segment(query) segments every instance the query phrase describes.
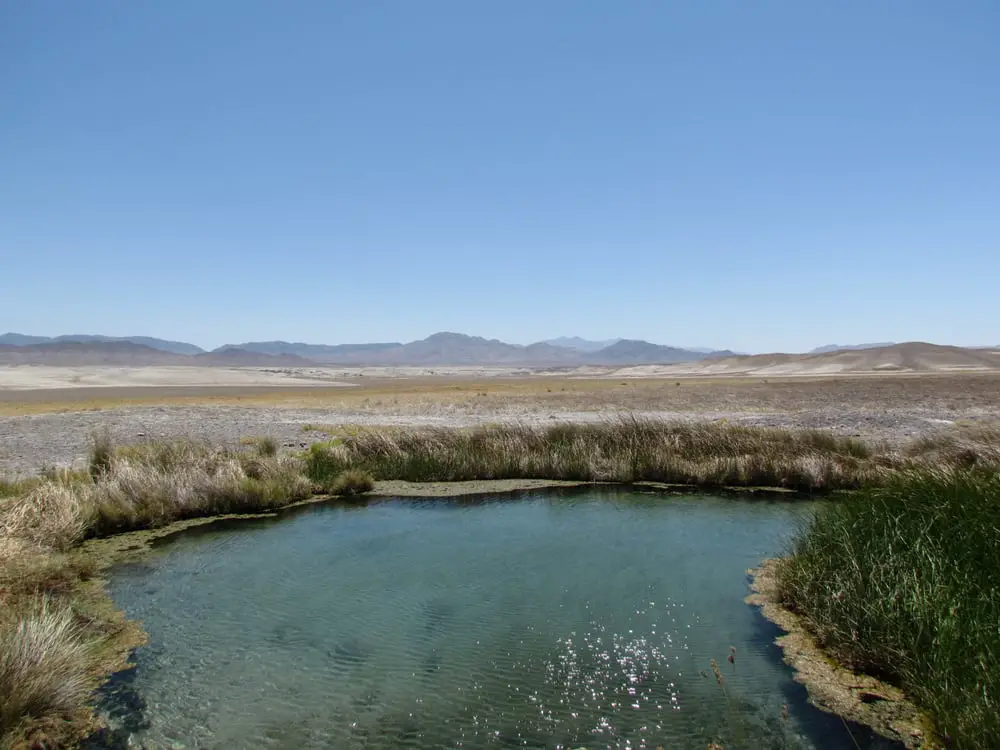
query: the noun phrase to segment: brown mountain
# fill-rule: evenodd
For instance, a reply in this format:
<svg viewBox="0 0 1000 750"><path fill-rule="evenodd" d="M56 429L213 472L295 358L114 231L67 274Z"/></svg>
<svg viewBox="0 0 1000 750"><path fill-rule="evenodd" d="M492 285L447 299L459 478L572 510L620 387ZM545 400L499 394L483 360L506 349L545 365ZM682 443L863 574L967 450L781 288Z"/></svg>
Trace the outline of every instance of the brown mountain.
<svg viewBox="0 0 1000 750"><path fill-rule="evenodd" d="M639 340L621 340L613 344L594 352L583 355L583 359L589 364L664 364L695 361L713 357L732 355L729 351L707 353L654 344Z"/></svg>
<svg viewBox="0 0 1000 750"><path fill-rule="evenodd" d="M691 374L720 374L795 375L852 374L890 372L912 372L917 373L940 372L983 371L1000 369L1000 350L967 348L932 344L924 342L909 342L881 347L853 350L842 350L813 354L791 354L781 353L715 358L696 363L678 365L675 371Z"/></svg>
<svg viewBox="0 0 1000 750"><path fill-rule="evenodd" d="M10 346L0 349L0 364L70 366L93 365L133 366L170 365L185 364L191 359L185 355L176 354L129 342L48 342L19 346Z"/></svg>

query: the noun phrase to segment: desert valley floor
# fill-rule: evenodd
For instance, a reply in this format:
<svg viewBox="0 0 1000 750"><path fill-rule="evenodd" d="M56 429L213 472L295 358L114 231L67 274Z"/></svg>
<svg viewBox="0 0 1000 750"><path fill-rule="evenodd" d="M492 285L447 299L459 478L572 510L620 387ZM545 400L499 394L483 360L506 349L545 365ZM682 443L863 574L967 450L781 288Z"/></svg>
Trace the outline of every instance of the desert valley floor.
<svg viewBox="0 0 1000 750"><path fill-rule="evenodd" d="M121 443L181 435L233 446L244 438L271 436L287 447L301 447L355 426L378 425L459 427L494 422L546 423L611 419L626 412L670 420L724 420L743 424L826 429L899 443L954 426L1000 421L1000 371L957 372L942 368L908 372L847 372L842 374L752 375L693 375L677 367L585 368L568 371L499 367L372 368L68 367L19 366L0 368L0 473L30 473L47 466L69 466L82 460L90 434L107 427Z"/></svg>

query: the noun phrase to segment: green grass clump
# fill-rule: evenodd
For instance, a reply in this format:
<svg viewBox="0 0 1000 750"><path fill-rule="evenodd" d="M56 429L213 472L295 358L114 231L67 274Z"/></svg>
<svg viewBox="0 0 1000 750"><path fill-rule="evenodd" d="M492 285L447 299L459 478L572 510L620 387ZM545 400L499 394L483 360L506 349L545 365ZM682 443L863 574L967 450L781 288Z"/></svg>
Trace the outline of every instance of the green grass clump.
<svg viewBox="0 0 1000 750"><path fill-rule="evenodd" d="M953 470L946 472L919 472L895 478L886 487L867 489L821 509L798 539L793 556L779 568L778 585L785 604L802 615L822 646L842 663L899 684L928 714L948 745L959 750L994 747L1000 734L1000 535L1000 475L990 472Z"/></svg>
<svg viewBox="0 0 1000 750"><path fill-rule="evenodd" d="M355 496L371 492L375 487L375 480L368 472L358 469L350 469L343 472L335 478L329 486L329 490L331 494L343 496Z"/></svg>
<svg viewBox="0 0 1000 750"><path fill-rule="evenodd" d="M318 443L313 443L306 453L304 459L306 476L318 485L322 486L327 485L350 466L341 452L335 452L332 444Z"/></svg>

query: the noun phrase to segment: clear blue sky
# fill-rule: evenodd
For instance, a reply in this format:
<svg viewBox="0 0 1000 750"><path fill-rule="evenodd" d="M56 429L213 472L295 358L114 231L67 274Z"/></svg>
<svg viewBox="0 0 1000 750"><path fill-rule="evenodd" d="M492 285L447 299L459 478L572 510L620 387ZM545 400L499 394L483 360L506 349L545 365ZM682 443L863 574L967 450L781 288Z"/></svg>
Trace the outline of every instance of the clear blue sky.
<svg viewBox="0 0 1000 750"><path fill-rule="evenodd" d="M914 339L973 345L1000 343L1000 2L992 0L587 1L170 0L164 1L0 2L0 332L148 334L204 345L275 338L327 343L417 339L439 330L454 330L523 343L556 335L617 336L754 351L807 349L819 344Z"/></svg>

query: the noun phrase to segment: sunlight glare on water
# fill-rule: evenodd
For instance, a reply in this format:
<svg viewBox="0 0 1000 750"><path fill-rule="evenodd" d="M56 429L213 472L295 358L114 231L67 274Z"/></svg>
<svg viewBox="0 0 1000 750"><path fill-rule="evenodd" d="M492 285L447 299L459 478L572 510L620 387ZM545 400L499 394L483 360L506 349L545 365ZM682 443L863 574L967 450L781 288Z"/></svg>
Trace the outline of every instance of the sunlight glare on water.
<svg viewBox="0 0 1000 750"><path fill-rule="evenodd" d="M746 569L779 552L810 504L598 490L503 500L382 502L361 508L311 506L290 517L237 522L189 531L159 546L140 564L118 566L109 584L113 598L150 633L150 643L137 651L135 670L120 675L106 693L103 709L133 746L164 748L446 748L509 747L550 748L706 748L710 741L736 748L855 748L845 725L808 707L772 641L777 632L746 604Z"/></svg>

